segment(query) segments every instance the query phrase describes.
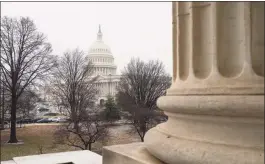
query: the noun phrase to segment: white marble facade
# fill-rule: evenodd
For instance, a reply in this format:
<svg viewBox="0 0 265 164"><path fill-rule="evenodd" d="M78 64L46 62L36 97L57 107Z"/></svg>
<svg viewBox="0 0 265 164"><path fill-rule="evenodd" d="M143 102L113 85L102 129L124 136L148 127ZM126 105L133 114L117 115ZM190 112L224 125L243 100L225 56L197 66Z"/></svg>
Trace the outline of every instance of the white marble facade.
<svg viewBox="0 0 265 164"><path fill-rule="evenodd" d="M101 27L99 25L99 29L97 35L97 39L90 47L88 53L89 60L93 63L94 67L94 71L93 76L98 76L99 78L96 84L96 86L99 91L98 99L97 101L98 105L101 101L101 103L106 100L108 95L110 95L115 96L116 92L116 88L120 80L120 75L117 75L116 72L117 67L114 63L114 58L111 51L110 47L104 43L102 37L103 35L101 31Z"/></svg>

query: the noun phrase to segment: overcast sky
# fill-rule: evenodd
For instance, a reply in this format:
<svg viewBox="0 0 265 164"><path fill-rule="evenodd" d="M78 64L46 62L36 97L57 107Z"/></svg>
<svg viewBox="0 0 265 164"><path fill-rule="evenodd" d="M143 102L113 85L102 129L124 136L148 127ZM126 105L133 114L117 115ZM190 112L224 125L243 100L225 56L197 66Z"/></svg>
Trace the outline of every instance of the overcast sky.
<svg viewBox="0 0 265 164"><path fill-rule="evenodd" d="M119 73L129 61L133 57L139 57L144 60L157 59L161 60L165 65L166 71L172 75L172 36L171 2L1 2L1 16L9 16L14 17L27 16L33 19L38 29L46 35L48 40L53 45L53 53L59 55L69 49L73 49L77 47L87 52L91 44L96 40L96 36L98 29L100 23L103 35L103 41L111 48L115 63L118 66L117 73Z"/></svg>

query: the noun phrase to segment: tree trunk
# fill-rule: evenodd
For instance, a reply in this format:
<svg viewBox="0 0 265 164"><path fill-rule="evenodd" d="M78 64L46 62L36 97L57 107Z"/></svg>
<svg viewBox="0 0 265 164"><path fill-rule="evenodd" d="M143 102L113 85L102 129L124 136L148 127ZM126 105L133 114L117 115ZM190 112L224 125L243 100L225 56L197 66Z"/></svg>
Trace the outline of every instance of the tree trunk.
<svg viewBox="0 0 265 164"><path fill-rule="evenodd" d="M9 143L17 143L18 141L16 135L16 110L17 100L16 95L13 90L12 94L12 98L11 111L11 125L10 134L10 138L8 142Z"/></svg>
<svg viewBox="0 0 265 164"><path fill-rule="evenodd" d="M78 120L77 115L75 111L76 110L71 109L71 114L72 120L74 124L74 128L78 133L79 131L79 129L78 122L79 124Z"/></svg>
<svg viewBox="0 0 265 164"><path fill-rule="evenodd" d="M4 112L5 114L4 110L5 110L4 102L2 102L2 106L1 117L1 129L5 129L4 128L5 123L4 125L5 118L4 120Z"/></svg>
<svg viewBox="0 0 265 164"><path fill-rule="evenodd" d="M5 118L4 120L5 116L4 118L5 110L5 104L4 99L5 101L4 96L5 92L4 94L4 88L2 88L2 93L0 93L1 94L1 98L2 100L0 100L1 101L2 101L2 105L1 117L2 123L1 121L2 125L1 123L1 129L5 130L4 129L4 127L5 123L4 125ZM3 85L2 87L4 87Z"/></svg>
<svg viewBox="0 0 265 164"><path fill-rule="evenodd" d="M1 130L4 130L4 119L3 114L2 112L1 119Z"/></svg>
<svg viewBox="0 0 265 164"><path fill-rule="evenodd" d="M141 142L144 142L144 136L140 136L141 140Z"/></svg>
<svg viewBox="0 0 265 164"><path fill-rule="evenodd" d="M79 125L78 121L74 121L74 130L75 128L76 132L79 132L79 128L78 123Z"/></svg>
<svg viewBox="0 0 265 164"><path fill-rule="evenodd" d="M92 143L89 143L89 149L91 152L92 144Z"/></svg>

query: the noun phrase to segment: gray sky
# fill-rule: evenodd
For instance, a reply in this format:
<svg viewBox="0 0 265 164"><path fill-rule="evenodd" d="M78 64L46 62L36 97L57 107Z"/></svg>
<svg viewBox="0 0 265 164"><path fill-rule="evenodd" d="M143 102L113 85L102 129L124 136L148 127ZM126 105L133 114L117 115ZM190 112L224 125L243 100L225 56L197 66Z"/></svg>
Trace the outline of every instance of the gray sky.
<svg viewBox="0 0 265 164"><path fill-rule="evenodd" d="M98 25L101 24L103 35L103 39L106 44L110 46L118 68L117 73L127 64L132 57L140 57L142 60L157 59L161 60L165 65L166 71L172 75L172 22L171 15L172 11L171 2L1 2L1 16L9 16L13 17L28 16L33 19L38 29L46 35L48 40L53 45L53 53L59 55L69 49L73 49L77 47L87 52L90 46L96 39L96 34L98 30Z"/></svg>

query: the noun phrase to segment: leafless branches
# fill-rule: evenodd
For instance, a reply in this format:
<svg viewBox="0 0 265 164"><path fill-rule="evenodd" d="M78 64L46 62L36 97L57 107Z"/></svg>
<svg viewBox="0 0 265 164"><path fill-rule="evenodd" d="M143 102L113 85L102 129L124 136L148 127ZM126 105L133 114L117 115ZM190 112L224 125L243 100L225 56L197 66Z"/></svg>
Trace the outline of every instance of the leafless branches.
<svg viewBox="0 0 265 164"><path fill-rule="evenodd" d="M100 120L98 115L98 111L94 104L98 92L95 85L97 78L92 76L93 67L92 63L88 61L83 52L76 49L70 52L66 52L63 57L59 58L57 66L53 74L52 92L55 97L58 104L67 110L69 116L71 121L67 126L63 126L56 132L55 137L58 143L63 143L75 147L82 149L87 149L91 150L91 145L102 137L106 135L106 130L104 126L100 124Z"/></svg>
<svg viewBox="0 0 265 164"><path fill-rule="evenodd" d="M144 136L147 130L154 126L154 118L163 115L161 111L157 110L156 102L158 98L166 93L166 89L170 86L171 82L171 78L165 72L164 67L162 63L158 61L150 61L146 63L138 59L132 59L125 69L122 73L122 78L120 83L117 89L117 100L120 107L130 113L129 118L132 122L134 126L142 141L144 140Z"/></svg>
<svg viewBox="0 0 265 164"><path fill-rule="evenodd" d="M45 37L42 33L38 32L36 27L33 21L28 18L12 19L14 18L3 17L1 20L1 43L0 41L1 49L1 66L3 77L2 83L9 93L10 93L12 102L11 109L11 130L9 143L17 142L16 135L16 130L15 126L16 122L16 109L17 101L20 96L26 88L33 84L38 79L46 77L49 72L54 65L53 58L50 54L52 50L51 45L47 42Z"/></svg>
<svg viewBox="0 0 265 164"><path fill-rule="evenodd" d="M18 99L17 106L17 114L19 114L21 115L23 119L27 117L28 118L32 118L32 114L31 116L30 111L34 110L36 106L36 103L41 100L40 99L36 93L34 91L27 89L27 91L26 89Z"/></svg>
<svg viewBox="0 0 265 164"><path fill-rule="evenodd" d="M56 99L58 105L59 104L67 111L69 115L71 120L77 124L79 119L81 119L83 111L88 110L93 107L94 102L98 91L97 91L94 83L97 79L96 77L92 77L92 70L93 66L87 59L82 51L76 49L71 52L66 52L62 57L58 59L57 65L53 73L53 80L51 88L51 92Z"/></svg>
<svg viewBox="0 0 265 164"><path fill-rule="evenodd" d="M96 142L97 141L102 140L107 136L108 132L106 127L103 123L102 125L102 120L99 119L102 118L98 116L99 112L97 111L90 112L92 111L84 113L83 114L83 118L78 121L80 122L76 125L75 126L74 122L70 122L68 125L62 126L56 131L54 136L55 138L55 143L60 144L64 144L85 150L91 150L92 146L92 144Z"/></svg>

